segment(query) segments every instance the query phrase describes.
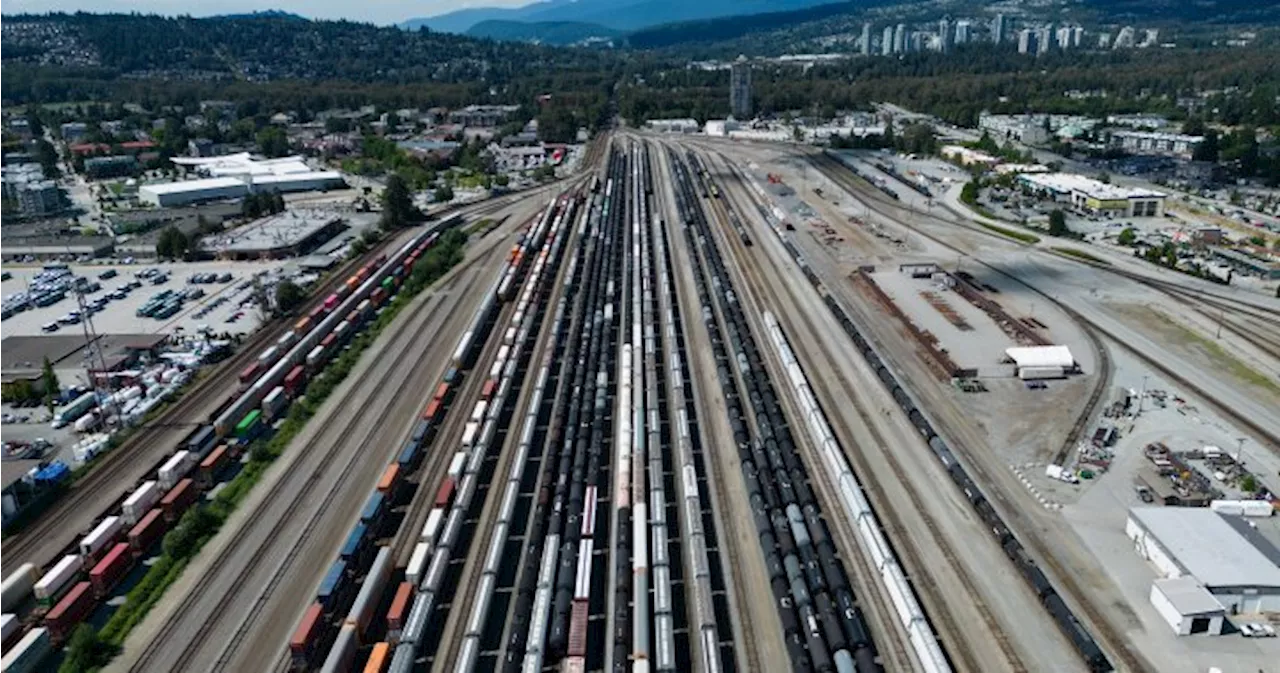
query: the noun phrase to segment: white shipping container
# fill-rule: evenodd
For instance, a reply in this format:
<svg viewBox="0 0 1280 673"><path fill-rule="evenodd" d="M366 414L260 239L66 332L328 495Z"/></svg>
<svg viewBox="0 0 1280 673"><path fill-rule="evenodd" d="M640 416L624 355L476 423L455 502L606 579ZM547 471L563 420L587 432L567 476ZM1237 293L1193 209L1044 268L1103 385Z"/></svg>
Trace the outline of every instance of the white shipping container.
<svg viewBox="0 0 1280 673"><path fill-rule="evenodd" d="M476 422L480 422L484 420L485 413L488 407L488 402L485 400L479 400L473 409L471 417L471 421Z"/></svg>
<svg viewBox="0 0 1280 673"><path fill-rule="evenodd" d="M1269 517L1273 515L1275 510L1270 502L1261 500L1244 500L1242 504L1243 515L1249 517Z"/></svg>
<svg viewBox="0 0 1280 673"><path fill-rule="evenodd" d="M473 445L475 439L480 426L478 423L472 422L468 422L465 426L462 441L462 445L465 447L469 447Z"/></svg>
<svg viewBox="0 0 1280 673"><path fill-rule="evenodd" d="M4 578L2 586L2 610L7 611L14 610L27 596L40 576L36 566L31 563L24 563L16 570Z"/></svg>
<svg viewBox="0 0 1280 673"><path fill-rule="evenodd" d="M258 358L258 362L264 366L268 365L274 361L278 352L278 347L272 346L262 352Z"/></svg>
<svg viewBox="0 0 1280 673"><path fill-rule="evenodd" d="M429 514L421 534L420 541L429 545L434 543L439 532L444 519L445 510L442 508L434 508Z"/></svg>
<svg viewBox="0 0 1280 673"><path fill-rule="evenodd" d="M195 463L195 455L188 451L182 450L174 454L169 460L164 463L158 472L158 481L163 491L167 491L173 488L181 479L185 477Z"/></svg>
<svg viewBox="0 0 1280 673"><path fill-rule="evenodd" d="M136 524L162 497L161 489L156 481L147 481L126 499L122 506L123 518L130 525Z"/></svg>
<svg viewBox="0 0 1280 673"><path fill-rule="evenodd" d="M416 545L406 568L406 580L413 584L415 588L420 586L422 578L430 552L431 545L425 542L421 542Z"/></svg>
<svg viewBox="0 0 1280 673"><path fill-rule="evenodd" d="M87 557L92 557L103 548L117 539L124 528L125 522L123 518L118 516L110 516L105 519L81 540L79 547L81 554Z"/></svg>
<svg viewBox="0 0 1280 673"><path fill-rule="evenodd" d="M465 466L468 455L466 451L457 451L451 460L447 473L450 477L456 480L459 479Z"/></svg>
<svg viewBox="0 0 1280 673"><path fill-rule="evenodd" d="M1023 380L1034 380L1064 378L1063 367L1045 366L1043 367L1023 367L1019 369L1019 378Z"/></svg>
<svg viewBox="0 0 1280 673"><path fill-rule="evenodd" d="M282 386L277 386L263 399L262 410L268 419L275 419L288 403Z"/></svg>
<svg viewBox="0 0 1280 673"><path fill-rule="evenodd" d="M40 669L40 664L48 655L52 648L49 632L46 628L40 627L31 630L13 647L4 653L3 658L0 662L0 670L4 673L29 673Z"/></svg>
<svg viewBox="0 0 1280 673"><path fill-rule="evenodd" d="M6 613L0 616L0 641L7 642L11 636L20 628L20 622L15 614Z"/></svg>
<svg viewBox="0 0 1280 673"><path fill-rule="evenodd" d="M1235 516L1243 516L1244 511L1240 501L1224 500L1215 500L1210 503L1211 510L1220 514Z"/></svg>
<svg viewBox="0 0 1280 673"><path fill-rule="evenodd" d="M34 585L34 593L37 599L48 599L57 594L82 568L82 561L80 555L72 554L64 557Z"/></svg>
<svg viewBox="0 0 1280 673"><path fill-rule="evenodd" d="M324 346L317 345L311 350L306 359L307 366L314 368L322 359L324 352Z"/></svg>

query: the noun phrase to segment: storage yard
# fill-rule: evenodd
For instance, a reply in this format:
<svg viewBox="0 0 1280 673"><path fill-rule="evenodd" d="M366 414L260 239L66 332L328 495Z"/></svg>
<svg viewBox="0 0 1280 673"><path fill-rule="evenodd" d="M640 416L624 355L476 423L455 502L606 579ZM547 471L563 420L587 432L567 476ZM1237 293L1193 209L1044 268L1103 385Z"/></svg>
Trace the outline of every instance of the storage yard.
<svg viewBox="0 0 1280 673"><path fill-rule="evenodd" d="M101 468L102 475L6 544L5 584L6 654L57 649L78 622L103 623L184 511L202 507L277 429L318 373L376 316L443 233L491 216L497 223L470 235L464 261L406 304L129 638L108 671L533 671L1135 671L1264 669L1280 657L1280 639L1270 638L1279 533L1271 502L1280 468L1280 419L1266 396L1280 376L1265 326L1280 327L1280 307L1267 298L1158 272L1121 256L1097 266L1000 238L876 167L789 146L628 134L600 142L578 176L518 200L477 206L408 231L332 276L297 322L267 328L175 409L188 425L151 427L149 446ZM1168 359L1165 333L1115 307L1202 313L1184 329L1208 330L1212 311L1231 329L1213 354L1249 365L1256 396L1238 388L1239 368ZM1232 549L1229 561L1190 548Z"/></svg>

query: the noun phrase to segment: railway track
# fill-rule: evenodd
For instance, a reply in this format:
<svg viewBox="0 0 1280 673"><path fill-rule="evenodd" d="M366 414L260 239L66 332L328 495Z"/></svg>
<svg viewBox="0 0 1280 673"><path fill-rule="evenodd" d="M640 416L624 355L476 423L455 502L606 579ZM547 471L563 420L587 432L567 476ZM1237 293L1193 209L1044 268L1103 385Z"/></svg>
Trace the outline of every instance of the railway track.
<svg viewBox="0 0 1280 673"><path fill-rule="evenodd" d="M99 515L124 499L126 490L144 475L155 471L168 457L184 436L197 429L202 421L215 415L238 388L237 375L269 344L273 343L289 326L288 321L278 320L269 323L246 340L230 358L214 366L185 393L152 420L137 428L123 444L98 459L85 477L34 522L5 542L6 561L16 566L28 562L44 567L74 546L74 536L90 528ZM356 269L395 247L395 241L388 240L385 244L341 265L312 295L308 310L319 304ZM112 503L102 504L110 496Z"/></svg>
<svg viewBox="0 0 1280 673"><path fill-rule="evenodd" d="M305 486L293 492L284 487L273 489L247 520L237 527L225 550L215 558L192 590L187 606L202 600L214 589L214 577L231 563L233 550L244 544L256 521L269 513L275 520L266 539L279 538L287 527L296 526L293 516L313 494L312 489L319 485L320 474L294 471L287 476L304 480ZM420 349L407 370L399 358L436 314L423 300L406 320L398 321L386 347L376 350L367 380L380 380L400 371L406 385L421 377L439 362L425 349ZM283 569L295 558L322 516L335 501L335 491L346 482L338 478L330 486L314 515L306 520L287 552L286 561L271 575L266 591L255 598L247 615L235 631L236 637L225 642L213 668L222 667L234 652L233 648L255 620L272 588L281 581ZM205 640L191 639L181 645L177 656L164 651L168 638L184 638L175 632L181 625L178 620L192 615L185 611L176 613L165 622L134 665L131 670L190 670L197 665L193 660ZM352 413L328 415L321 420L315 435L324 437L327 444L320 465L326 465L354 438L357 427L351 416L364 404L355 404L350 407ZM248 588L246 579L266 561L266 554L256 554L236 571L231 591L213 596L212 608L201 621L206 626L219 621L236 602L236 595ZM373 391L370 408L377 410L377 421L366 430L361 443L368 444L376 432L392 417L399 386L380 386ZM363 455L354 452L341 472L347 472ZM462 293L450 292L451 308ZM446 288L452 288L456 281L446 280ZM349 394L360 388L354 386Z"/></svg>
<svg viewBox="0 0 1280 673"><path fill-rule="evenodd" d="M1130 672L1151 670L1145 659L1131 648L1127 640L1092 601L1081 598L1086 595L1073 571L1062 564L1038 535L1031 535L1026 538L1043 564L1047 566L1068 594L1076 598L1075 604L1102 635L1102 639ZM903 221L899 215L872 206L895 206L869 184L861 184L852 179L852 173L826 157L810 161L826 176L847 190L849 194L858 197L867 207L892 220L901 222L914 232L956 252L962 252L952 244ZM1003 275L1037 293L1075 319L1087 332L1094 331L1092 343L1100 343L1103 335L1125 348L1130 348L1112 334L1100 328L1092 321L1017 278L984 263L986 268ZM1035 527L1020 510L999 494L995 501L1001 505L1000 514L1016 523L1010 528L1030 530ZM982 483L995 484L1001 483L977 460L961 447L955 447L956 453L966 454L968 467ZM1135 355L1157 368L1160 364L1134 350ZM1091 417L1095 410L1090 408L1081 413L1084 418ZM1187 385L1209 400L1198 387L1187 381ZM1101 397L1094 394L1095 405ZM989 232L979 232L987 235L998 236Z"/></svg>

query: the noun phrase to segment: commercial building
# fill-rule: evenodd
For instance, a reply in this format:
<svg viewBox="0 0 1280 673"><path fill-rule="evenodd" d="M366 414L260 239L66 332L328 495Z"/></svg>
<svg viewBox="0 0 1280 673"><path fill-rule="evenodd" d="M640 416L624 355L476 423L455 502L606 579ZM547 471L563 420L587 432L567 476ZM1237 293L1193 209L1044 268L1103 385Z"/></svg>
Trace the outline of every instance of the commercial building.
<svg viewBox="0 0 1280 673"><path fill-rule="evenodd" d="M41 260L63 260L77 258L95 258L109 255L114 248L114 239L108 236L80 236L72 238L48 237L5 239L1 255L5 261L15 261L30 257Z"/></svg>
<svg viewBox="0 0 1280 673"><path fill-rule="evenodd" d="M905 24L900 23L895 26L893 36L893 53L904 53L907 48L907 36Z"/></svg>
<svg viewBox="0 0 1280 673"><path fill-rule="evenodd" d="M1018 181L1038 193L1051 196L1057 200L1069 202L1073 208L1083 212L1112 216L1141 217L1158 217L1163 215L1166 193L1138 188L1129 188L1112 185L1080 175L1064 173L1046 173L1042 174L1021 174Z"/></svg>
<svg viewBox="0 0 1280 673"><path fill-rule="evenodd" d="M1206 508L1169 507L1131 507L1125 529L1137 552L1154 567L1163 579L1187 578L1199 583L1229 614L1251 614L1280 611L1280 552L1242 517L1222 514ZM1214 617L1212 607L1202 596L1196 597L1185 582L1171 587L1162 586L1161 591L1177 610L1181 619L1185 610L1197 629L1211 630Z"/></svg>
<svg viewBox="0 0 1280 673"><path fill-rule="evenodd" d="M1023 29L1019 32L1018 43L1018 53L1023 54L1031 54L1035 53L1036 47L1036 33L1030 29Z"/></svg>
<svg viewBox="0 0 1280 673"><path fill-rule="evenodd" d="M868 56L871 54L871 23L864 23L862 27L860 42L861 55Z"/></svg>
<svg viewBox="0 0 1280 673"><path fill-rule="evenodd" d="M647 127L658 132L669 133L696 133L701 130L701 126L696 119L687 118L685 119L661 119L649 120L646 124Z"/></svg>
<svg viewBox="0 0 1280 673"><path fill-rule="evenodd" d="M244 226L236 228L218 235L204 238L201 243L204 249L223 259L266 259L292 257L308 254L343 230L346 226L342 219L335 214L321 211L299 211L295 210L265 218Z"/></svg>
<svg viewBox="0 0 1280 673"><path fill-rule="evenodd" d="M132 175L138 169L138 163L136 157L131 155L112 155L114 156L92 157L84 160L84 171L87 177L94 179L102 179Z"/></svg>
<svg viewBox="0 0 1280 673"><path fill-rule="evenodd" d="M894 52L893 45L894 45L895 31L892 26L886 26L882 32L881 45L881 51L882 55L890 55Z"/></svg>
<svg viewBox="0 0 1280 673"><path fill-rule="evenodd" d="M1204 141L1204 136L1164 133L1149 131L1116 131L1111 134L1111 144L1132 154L1163 156L1169 156L1189 160Z"/></svg>
<svg viewBox="0 0 1280 673"><path fill-rule="evenodd" d="M954 44L954 36L951 23L948 19L944 18L939 20L938 29L938 48L940 52L945 53L950 52Z"/></svg>
<svg viewBox="0 0 1280 673"><path fill-rule="evenodd" d="M1280 262L1243 251L1217 247L1212 247L1211 252L1213 257L1244 273L1256 275L1266 280L1275 280L1280 279Z"/></svg>
<svg viewBox="0 0 1280 673"><path fill-rule="evenodd" d="M751 85L751 74L750 65L745 57L740 55L732 65L730 69L730 100L731 114L736 118L742 120L750 119L752 115Z"/></svg>
<svg viewBox="0 0 1280 673"><path fill-rule="evenodd" d="M230 177L219 177L146 185L140 186L138 194L140 201L159 207L172 207L213 200L245 197L249 192L249 187L244 180Z"/></svg>
<svg viewBox="0 0 1280 673"><path fill-rule="evenodd" d="M1049 140L1050 132L1046 128L1046 121L1043 115L1004 115L992 114L983 112L979 117L978 125L980 129L989 132L993 139L1002 142L1013 140L1026 144L1034 145L1044 143Z"/></svg>
<svg viewBox="0 0 1280 673"><path fill-rule="evenodd" d="M1005 40L1006 34L1006 19L1005 15L1001 13L996 15L992 22L992 41L997 44L1001 43Z"/></svg>
<svg viewBox="0 0 1280 673"><path fill-rule="evenodd" d="M955 30L955 45L964 44L970 41L971 25L970 21L963 21L963 20L956 23Z"/></svg>
<svg viewBox="0 0 1280 673"><path fill-rule="evenodd" d="M470 105L458 110L453 110L448 113L449 122L469 127L494 127L499 126L507 121L509 117L520 108L515 105Z"/></svg>

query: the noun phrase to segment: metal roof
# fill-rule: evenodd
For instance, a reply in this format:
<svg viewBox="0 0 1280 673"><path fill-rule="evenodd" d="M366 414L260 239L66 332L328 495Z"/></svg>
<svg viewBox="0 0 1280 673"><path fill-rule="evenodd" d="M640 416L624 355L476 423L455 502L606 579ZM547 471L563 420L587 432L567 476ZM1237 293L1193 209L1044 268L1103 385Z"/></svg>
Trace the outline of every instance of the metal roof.
<svg viewBox="0 0 1280 673"><path fill-rule="evenodd" d="M1149 533L1182 569L1211 589L1219 587L1262 587L1280 589L1280 553L1261 536L1247 537L1224 516L1205 508L1157 507L1135 507L1130 509L1130 517Z"/></svg>
<svg viewBox="0 0 1280 673"><path fill-rule="evenodd" d="M247 186L242 179L225 177L201 179L142 185L139 192L147 192L159 195L175 194L227 189L240 188L247 190Z"/></svg>
<svg viewBox="0 0 1280 673"><path fill-rule="evenodd" d="M1013 347L1006 349L1006 355L1015 362L1018 367L1058 367L1069 368L1074 366L1074 359L1067 346L1053 345L1054 346Z"/></svg>
<svg viewBox="0 0 1280 673"><path fill-rule="evenodd" d="M1224 613L1225 609L1217 599L1201 584L1195 578L1185 576L1180 578L1159 579L1154 582L1154 586L1165 596L1181 616L1193 616Z"/></svg>

